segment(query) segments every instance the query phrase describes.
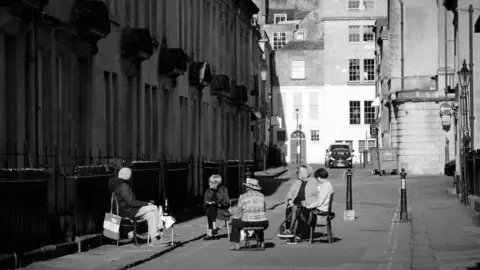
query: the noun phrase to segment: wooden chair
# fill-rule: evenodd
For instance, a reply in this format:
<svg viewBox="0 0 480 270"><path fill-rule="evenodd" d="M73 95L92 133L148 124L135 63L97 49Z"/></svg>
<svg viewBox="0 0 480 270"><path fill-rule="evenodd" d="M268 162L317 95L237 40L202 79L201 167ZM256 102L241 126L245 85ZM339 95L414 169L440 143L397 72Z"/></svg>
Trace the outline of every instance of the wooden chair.
<svg viewBox="0 0 480 270"><path fill-rule="evenodd" d="M260 237L259 233L264 231L266 229L263 227L246 227L242 228L242 230L245 234L245 239L244 237L245 245L245 249L248 250L264 250L265 248L265 243L260 241ZM257 248L251 248L250 241L251 240L255 240L257 244ZM252 236L249 235L249 231L253 231L254 232Z"/></svg>
<svg viewBox="0 0 480 270"><path fill-rule="evenodd" d="M328 205L328 210L325 214L325 212L320 212L316 210L312 211L310 215L312 215L310 218L311 221L310 226L310 244L312 244L315 230L318 224L317 223L318 218L325 218L325 222L324 229L326 226L327 232L327 236L329 243L333 243L333 235L331 225L331 220L335 218L335 214L336 213L332 212L332 209L334 194L333 192L330 196L329 207Z"/></svg>
<svg viewBox="0 0 480 270"><path fill-rule="evenodd" d="M137 228L139 224L148 222L144 219L135 218L121 217L120 228L120 230L118 238L116 241L117 246L118 246L121 239L121 228L124 227L131 228L133 232L133 240L135 245L138 246L138 241ZM115 202L116 210L116 215L119 216L118 209L119 209L117 197L112 193L111 203L111 207L113 207L113 202ZM147 244L151 243L150 242L150 238L147 232Z"/></svg>

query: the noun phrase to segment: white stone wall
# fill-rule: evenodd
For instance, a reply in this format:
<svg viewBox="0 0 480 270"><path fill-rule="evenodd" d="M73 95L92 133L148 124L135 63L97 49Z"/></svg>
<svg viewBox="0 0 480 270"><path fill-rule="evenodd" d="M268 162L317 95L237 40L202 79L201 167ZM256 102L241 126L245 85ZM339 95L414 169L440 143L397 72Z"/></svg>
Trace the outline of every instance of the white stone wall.
<svg viewBox="0 0 480 270"><path fill-rule="evenodd" d="M285 126L278 128L286 131L287 138L286 145L286 154L287 162L290 162L290 142L289 138L292 132L296 130L297 120L294 111L294 92L303 92L302 97L303 117L299 117L299 122L302 126L302 131L306 134L307 150L307 163L324 163L325 151L329 145L337 140L348 141L353 141L353 148L356 152L354 157L355 163L360 161L358 152L359 140L365 140L366 134L369 140L375 140L369 136L369 125L365 125L364 116L364 101L373 101L375 93L375 86L344 86L297 86L281 87L281 91L283 95L284 99ZM361 124L357 125L350 125L349 118L349 101L360 101L361 105ZM318 92L319 117L316 119L310 119L310 107L309 92ZM311 142L311 130L320 130L320 141Z"/></svg>
<svg viewBox="0 0 480 270"><path fill-rule="evenodd" d="M445 158L445 137L448 136L453 145L452 135L453 131L444 131L441 123L441 119L439 115L439 103L433 102L408 102L398 105L396 132L396 139L399 152L399 168L405 168L408 174L439 174L443 173Z"/></svg>

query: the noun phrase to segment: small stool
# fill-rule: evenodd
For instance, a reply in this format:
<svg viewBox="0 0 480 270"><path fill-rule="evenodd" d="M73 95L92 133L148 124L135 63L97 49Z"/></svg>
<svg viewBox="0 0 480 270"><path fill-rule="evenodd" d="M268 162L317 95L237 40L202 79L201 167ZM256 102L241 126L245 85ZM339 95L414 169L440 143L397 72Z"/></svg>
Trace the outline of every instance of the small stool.
<svg viewBox="0 0 480 270"><path fill-rule="evenodd" d="M264 242L260 242L259 232L262 232L266 229L263 227L245 227L241 229L245 234L245 245L244 250L265 250ZM254 240L258 243L256 248L251 248L250 241L250 240ZM252 236L249 235L249 231L253 231L254 232Z"/></svg>

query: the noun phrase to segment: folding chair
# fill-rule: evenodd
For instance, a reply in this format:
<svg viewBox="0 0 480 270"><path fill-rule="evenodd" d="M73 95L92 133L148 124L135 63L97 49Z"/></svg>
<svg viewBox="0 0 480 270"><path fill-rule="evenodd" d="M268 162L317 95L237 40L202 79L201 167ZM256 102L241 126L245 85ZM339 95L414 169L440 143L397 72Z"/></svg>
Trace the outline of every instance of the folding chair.
<svg viewBox="0 0 480 270"><path fill-rule="evenodd" d="M327 236L329 243L333 243L333 237L331 225L331 220L335 218L335 214L336 213L332 212L332 209L334 194L333 192L330 196L329 207L328 205L328 210L325 214L325 212L319 212L315 210L311 212L312 218L311 216L310 231L310 244L314 243L313 242L314 233L315 229L318 226L317 221L319 217L324 218L325 218L325 224L324 229L326 226L327 232Z"/></svg>
<svg viewBox="0 0 480 270"><path fill-rule="evenodd" d="M137 236L137 228L139 224L146 223L147 221L148 220L137 218L135 218L121 217L120 228L125 227L134 229L133 230L133 240L136 246L138 246ZM113 203L115 200L116 211L116 215L119 216L118 210L118 208L119 210L118 201L114 193L112 193L111 198L111 207L113 207ZM120 232L118 238L116 241L116 243L118 247L121 238L121 234ZM147 244L150 244L150 238L147 232Z"/></svg>

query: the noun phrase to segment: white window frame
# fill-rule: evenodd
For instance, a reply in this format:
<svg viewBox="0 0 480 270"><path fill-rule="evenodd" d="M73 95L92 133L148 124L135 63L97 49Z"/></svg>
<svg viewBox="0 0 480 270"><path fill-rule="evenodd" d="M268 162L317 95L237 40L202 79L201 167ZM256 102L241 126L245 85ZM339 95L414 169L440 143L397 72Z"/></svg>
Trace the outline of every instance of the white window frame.
<svg viewBox="0 0 480 270"><path fill-rule="evenodd" d="M361 0L348 0L347 4L348 10L360 10L361 2ZM355 5L355 6L353 5L354 3ZM358 7L355 7L356 6Z"/></svg>
<svg viewBox="0 0 480 270"><path fill-rule="evenodd" d="M273 35L273 44L274 50L280 49L281 48L286 45L286 32L274 32Z"/></svg>
<svg viewBox="0 0 480 270"><path fill-rule="evenodd" d="M291 79L294 80L304 80L306 76L305 75L305 60L292 60L291 63Z"/></svg>
<svg viewBox="0 0 480 270"><path fill-rule="evenodd" d="M348 39L349 43L358 43L362 40L361 38L361 34L360 25L349 25L348 28Z"/></svg>
<svg viewBox="0 0 480 270"><path fill-rule="evenodd" d="M375 59L373 58L364 58L363 61L363 75L364 73L363 80L365 82L374 82L375 80L375 72ZM373 62L372 66L373 68L373 69L369 71L373 71L373 76L371 80L368 79L368 70L366 68L366 61L369 60Z"/></svg>
<svg viewBox="0 0 480 270"><path fill-rule="evenodd" d="M365 100L363 103L364 107L363 108L364 124L367 125L374 124L375 120L375 107L372 106L373 102L372 100ZM371 105L367 107L367 103ZM368 108L368 112L367 110ZM372 110L373 108L373 112Z"/></svg>
<svg viewBox="0 0 480 270"><path fill-rule="evenodd" d="M274 24L278 24L280 22L287 21L287 14L285 13L282 13L278 14L274 14ZM279 18L278 22L277 19L277 18Z"/></svg>
<svg viewBox="0 0 480 270"><path fill-rule="evenodd" d="M280 142L285 142L287 140L286 131L284 130L277 130L277 141ZM279 135L282 134L282 136Z"/></svg>
<svg viewBox="0 0 480 270"><path fill-rule="evenodd" d="M349 103L349 125L360 125L361 123L361 101L359 100L350 100ZM353 107L351 106L354 105ZM357 111L358 109L358 113Z"/></svg>
<svg viewBox="0 0 480 270"><path fill-rule="evenodd" d="M364 10L375 10L375 0L363 0L363 4ZM368 3L372 4L368 7L367 8L367 3Z"/></svg>
<svg viewBox="0 0 480 270"><path fill-rule="evenodd" d="M300 41L304 41L305 39L305 32L303 31L297 31L296 36L296 40Z"/></svg>
<svg viewBox="0 0 480 270"><path fill-rule="evenodd" d="M320 140L320 130L310 130L311 136L310 138L312 142L319 142Z"/></svg>
<svg viewBox="0 0 480 270"><path fill-rule="evenodd" d="M363 25L362 30L362 38L363 42L374 42L375 36L374 30L373 32L374 26L372 25ZM366 29L371 29L371 32L367 33ZM368 40L366 40L366 34L368 34Z"/></svg>
<svg viewBox="0 0 480 270"><path fill-rule="evenodd" d="M361 73L361 62L360 64L361 59L357 58L351 58L350 60L349 58L348 73L348 82L358 83L361 82L361 78L362 79L360 75ZM352 71L352 60L356 60L354 61L357 65L355 66L359 68L353 72ZM356 77L354 78L359 78L357 79L352 79L352 74Z"/></svg>

